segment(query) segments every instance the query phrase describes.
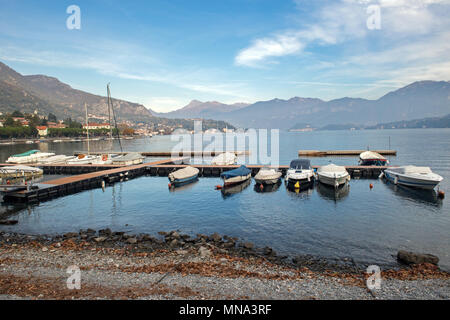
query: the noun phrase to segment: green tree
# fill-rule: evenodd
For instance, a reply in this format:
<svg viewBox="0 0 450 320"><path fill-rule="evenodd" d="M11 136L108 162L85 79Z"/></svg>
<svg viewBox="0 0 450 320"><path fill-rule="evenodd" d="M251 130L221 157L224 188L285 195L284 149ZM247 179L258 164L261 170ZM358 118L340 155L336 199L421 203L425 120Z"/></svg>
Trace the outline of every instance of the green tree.
<svg viewBox="0 0 450 320"><path fill-rule="evenodd" d="M53 122L57 122L57 118L53 113L49 113L48 118L47 117L48 121Z"/></svg>

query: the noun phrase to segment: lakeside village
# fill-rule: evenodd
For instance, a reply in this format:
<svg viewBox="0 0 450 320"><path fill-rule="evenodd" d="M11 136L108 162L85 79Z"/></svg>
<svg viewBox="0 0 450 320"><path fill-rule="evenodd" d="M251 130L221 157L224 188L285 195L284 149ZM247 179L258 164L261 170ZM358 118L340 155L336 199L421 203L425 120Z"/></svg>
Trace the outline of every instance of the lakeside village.
<svg viewBox="0 0 450 320"><path fill-rule="evenodd" d="M15 111L11 113L4 113L0 112L0 140L20 140L33 139L46 140L70 138L84 138L88 128L90 137L108 137L111 131L113 136L119 135L126 137L150 137L156 135L171 135L175 130L184 129L188 132L193 132L193 128L182 123L134 123L130 121L121 121L115 126L109 123L107 117L99 116L92 114L88 114L89 120L88 124L75 121L70 118L62 119L58 119L54 114L50 113L47 116L40 114L37 110L32 113L23 113L19 111ZM222 131L226 132L226 128L221 128L223 124L220 124L218 130L213 128L208 131ZM189 121L185 119L183 122Z"/></svg>

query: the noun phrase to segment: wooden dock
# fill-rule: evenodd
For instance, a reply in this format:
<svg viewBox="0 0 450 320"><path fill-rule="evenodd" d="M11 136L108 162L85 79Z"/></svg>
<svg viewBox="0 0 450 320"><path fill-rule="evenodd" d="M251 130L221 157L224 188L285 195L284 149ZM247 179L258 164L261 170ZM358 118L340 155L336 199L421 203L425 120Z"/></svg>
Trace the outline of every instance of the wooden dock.
<svg viewBox="0 0 450 320"><path fill-rule="evenodd" d="M171 156L179 157L183 157L190 156L188 157L200 156L204 157L205 156L209 157L209 156L213 157L218 155L224 153L225 151L182 151L173 153L168 151L157 152L137 151L134 153L138 153L146 157L173 157ZM106 151L91 151L90 153L91 155L114 154L123 155L131 153L135 152L126 152ZM226 151L233 153L238 156L249 155L251 151ZM77 156L81 154L86 154L86 151L76 151L73 155Z"/></svg>
<svg viewBox="0 0 450 320"><path fill-rule="evenodd" d="M382 166L345 166L352 178L367 178L369 179L378 178L382 171L388 167ZM191 166L199 169L199 176L204 177L219 177L222 172L234 169L239 167L239 165L222 166L206 165L199 165L191 164ZM156 165L147 168L147 170L151 176L167 176L171 172L185 167L188 165L175 165L162 164ZM259 170L265 166L261 165L246 165L252 172L252 176L256 175ZM277 168L282 172L283 177L289 168L286 164ZM321 166L312 166L313 170L318 168Z"/></svg>
<svg viewBox="0 0 450 320"><path fill-rule="evenodd" d="M175 159L166 159L158 161L136 165L119 167L93 172L66 177L40 183L33 184L33 188L28 188L31 190L15 190L10 192L6 192L3 197L3 202L39 202L62 196L79 192L84 190L101 187L104 185L123 180L127 180L147 174L147 168L156 165L172 163L185 160L187 158L177 158ZM89 168L95 168L96 166Z"/></svg>
<svg viewBox="0 0 450 320"><path fill-rule="evenodd" d="M299 156L315 157L338 156L358 156L362 153L369 150L324 150L323 151L317 150L300 150L298 153ZM396 150L370 150L371 151L384 155L396 156L397 152Z"/></svg>

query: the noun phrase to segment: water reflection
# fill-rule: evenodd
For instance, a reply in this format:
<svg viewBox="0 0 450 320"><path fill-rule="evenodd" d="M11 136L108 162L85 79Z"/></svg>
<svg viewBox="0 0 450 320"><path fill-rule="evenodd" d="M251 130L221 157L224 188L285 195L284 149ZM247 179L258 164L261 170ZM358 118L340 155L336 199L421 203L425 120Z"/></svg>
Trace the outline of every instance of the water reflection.
<svg viewBox="0 0 450 320"><path fill-rule="evenodd" d="M188 183L183 185L179 185L175 187L170 187L169 190L171 192L181 192L190 190L195 187L199 179L197 178L195 181L191 182Z"/></svg>
<svg viewBox="0 0 450 320"><path fill-rule="evenodd" d="M249 179L244 182L240 184L229 187L224 187L221 191L223 198L225 199L233 195L241 192L248 187L251 183L251 179Z"/></svg>
<svg viewBox="0 0 450 320"><path fill-rule="evenodd" d="M289 187L289 184L286 184L287 193L290 197L294 198L309 199L312 194L313 194L314 190L314 188L312 187L301 189Z"/></svg>
<svg viewBox="0 0 450 320"><path fill-rule="evenodd" d="M330 186L325 185L322 183L318 183L317 186L317 190L319 195L323 198L329 200L336 201L334 202L341 200L349 195L350 185L348 184L343 185L336 189Z"/></svg>
<svg viewBox="0 0 450 320"><path fill-rule="evenodd" d="M383 179L384 184L393 191L395 195L401 198L418 203L422 203L432 205L434 205L438 207L442 206L442 200L439 199L435 190L418 189L400 185L396 185L390 182Z"/></svg>
<svg viewBox="0 0 450 320"><path fill-rule="evenodd" d="M277 191L282 183L281 184L281 180L279 180L278 183L274 184L263 185L259 184L255 184L254 189L256 192L261 193L268 193Z"/></svg>

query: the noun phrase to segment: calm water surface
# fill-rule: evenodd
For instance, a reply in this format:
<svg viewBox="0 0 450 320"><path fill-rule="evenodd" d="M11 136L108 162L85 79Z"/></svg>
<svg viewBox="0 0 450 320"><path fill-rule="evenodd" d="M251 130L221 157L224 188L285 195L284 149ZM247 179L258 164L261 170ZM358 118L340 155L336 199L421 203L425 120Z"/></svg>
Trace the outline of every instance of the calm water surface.
<svg viewBox="0 0 450 320"><path fill-rule="evenodd" d="M349 190L342 189L337 195L331 190L320 185L307 192L296 193L287 191L283 184L271 192L256 192L254 182L229 194L214 190L214 186L222 182L217 178L202 178L196 183L172 192L167 189L167 178L155 177L142 177L106 188L104 192L100 189L91 190L32 206L1 206L0 213L1 217L9 217L20 220L17 226L1 226L0 230L28 233L59 233L86 228L105 228L140 233L153 233L177 229L190 234L218 232L254 242L259 246L269 245L284 255L311 254L332 258L353 257L358 262L365 264L393 265L395 260L392 256L400 249L431 253L439 255L443 269L450 270L450 221L449 198L439 201L434 193L393 186L380 180L351 180ZM398 156L390 158L392 165L409 164L432 166L433 171L445 177L440 189L448 194L450 183L450 129L416 129L410 130L338 131L302 133L280 133L280 164L287 164L296 157L299 149L364 149L368 146L373 149L386 149L390 146L398 151ZM37 145L0 146L0 161L4 160L7 156L34 148L68 154L86 148L85 143L42 143ZM170 137L162 136L149 139L121 141L125 151L168 151L176 142L170 141ZM311 158L313 164L325 164L331 161L340 164L357 164L357 157ZM99 141L91 143L91 149L118 150L118 146ZM374 188L370 191L369 183L374 183Z"/></svg>

